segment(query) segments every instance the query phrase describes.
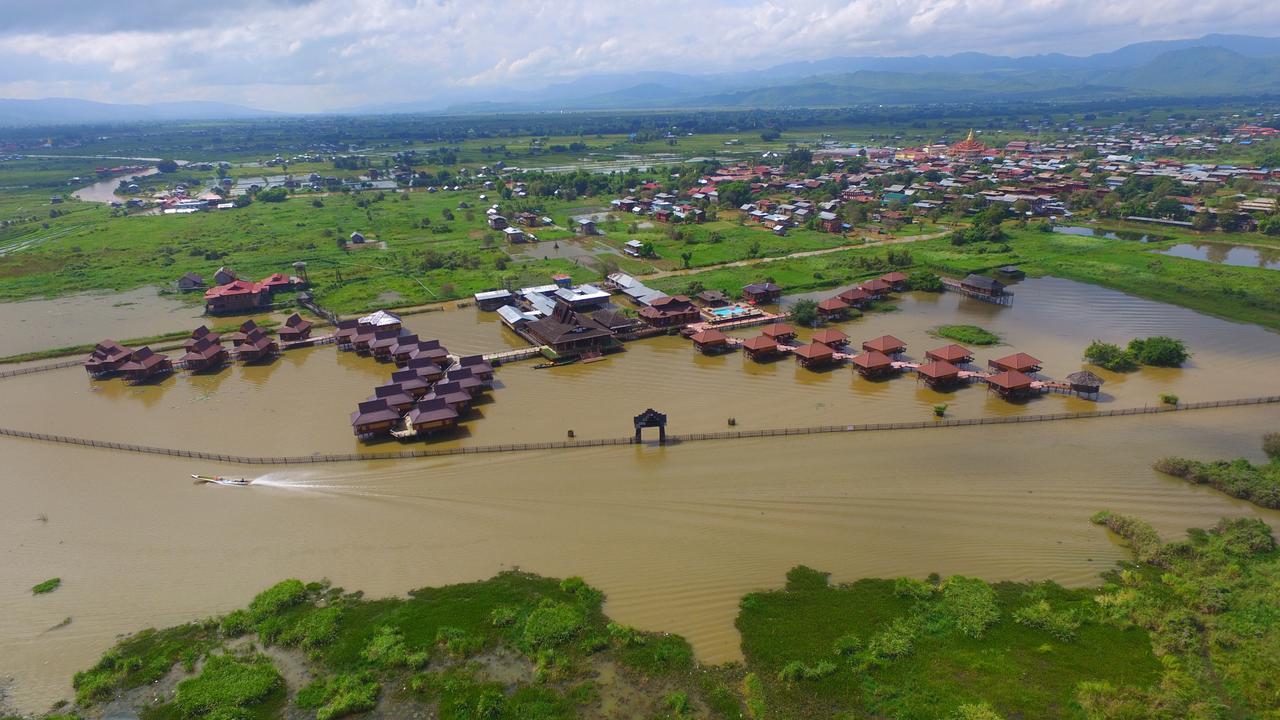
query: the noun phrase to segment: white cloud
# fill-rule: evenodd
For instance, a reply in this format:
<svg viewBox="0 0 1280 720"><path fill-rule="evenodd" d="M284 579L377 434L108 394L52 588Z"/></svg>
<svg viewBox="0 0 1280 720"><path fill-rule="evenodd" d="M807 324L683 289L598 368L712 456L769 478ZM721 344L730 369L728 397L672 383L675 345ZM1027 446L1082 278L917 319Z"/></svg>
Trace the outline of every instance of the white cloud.
<svg viewBox="0 0 1280 720"><path fill-rule="evenodd" d="M470 87L536 87L590 73L665 70L692 74L741 70L834 56L943 54L968 50L1015 55L1049 52L1087 54L1142 40L1193 36L1214 31L1262 34L1280 29L1280 4L1269 0L831 0L650 0L644 3L595 0L282 0L266 3L230 2L217 5L217 11L164 12L168 4L105 17L96 4L63 1L36 13L7 13L22 0L0 0L0 13L11 17L0 28L0 95L32 97L78 88L92 99L119 102L147 102L197 97L256 104L274 109L315 110L363 103L424 99Z"/></svg>

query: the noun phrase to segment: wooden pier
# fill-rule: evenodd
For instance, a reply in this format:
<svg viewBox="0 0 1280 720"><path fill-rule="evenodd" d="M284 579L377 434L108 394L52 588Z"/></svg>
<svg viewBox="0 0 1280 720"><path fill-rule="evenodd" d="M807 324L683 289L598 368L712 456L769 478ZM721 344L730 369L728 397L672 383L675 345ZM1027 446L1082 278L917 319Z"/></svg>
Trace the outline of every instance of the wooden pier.
<svg viewBox="0 0 1280 720"><path fill-rule="evenodd" d="M947 278L941 279L944 290L951 292L955 292L974 299L995 304L1004 305L1013 305L1013 293L1006 290L997 295L993 295L975 291L964 287L958 280Z"/></svg>

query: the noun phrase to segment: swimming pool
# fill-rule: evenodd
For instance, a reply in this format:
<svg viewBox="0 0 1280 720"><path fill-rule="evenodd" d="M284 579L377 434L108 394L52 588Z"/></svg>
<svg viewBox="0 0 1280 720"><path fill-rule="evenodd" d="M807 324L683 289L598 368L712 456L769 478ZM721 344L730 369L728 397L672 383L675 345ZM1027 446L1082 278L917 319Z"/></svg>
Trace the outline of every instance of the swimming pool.
<svg viewBox="0 0 1280 720"><path fill-rule="evenodd" d="M728 306L715 308L711 308L707 311L717 319L727 319L752 315L759 311L754 308L741 305Z"/></svg>

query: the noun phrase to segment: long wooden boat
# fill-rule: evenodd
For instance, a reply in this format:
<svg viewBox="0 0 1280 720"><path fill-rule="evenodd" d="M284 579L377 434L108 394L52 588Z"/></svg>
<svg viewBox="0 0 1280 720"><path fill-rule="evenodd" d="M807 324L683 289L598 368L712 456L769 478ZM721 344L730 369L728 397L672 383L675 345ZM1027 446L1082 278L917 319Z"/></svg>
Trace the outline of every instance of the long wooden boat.
<svg viewBox="0 0 1280 720"><path fill-rule="evenodd" d="M219 476L214 476L193 474L190 476L198 482L232 486L247 486L252 484L252 480L244 478L234 478Z"/></svg>
<svg viewBox="0 0 1280 720"><path fill-rule="evenodd" d="M532 367L535 369L546 369L575 363L579 361L581 357L575 356L573 357L547 362L537 364Z"/></svg>

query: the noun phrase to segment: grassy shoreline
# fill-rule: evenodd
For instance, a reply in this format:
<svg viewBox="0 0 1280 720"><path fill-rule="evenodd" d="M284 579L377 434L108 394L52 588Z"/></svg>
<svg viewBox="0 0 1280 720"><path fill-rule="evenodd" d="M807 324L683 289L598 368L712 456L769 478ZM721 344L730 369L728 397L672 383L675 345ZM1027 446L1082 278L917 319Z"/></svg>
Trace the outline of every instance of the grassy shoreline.
<svg viewBox="0 0 1280 720"><path fill-rule="evenodd" d="M1275 623L1256 624L1257 612L1278 612L1280 556L1270 529L1259 520L1238 517L1167 544L1139 519L1102 512L1094 519L1130 544L1139 560L1106 574L1098 588L1066 589L1051 583L986 583L974 577L871 579L833 586L825 573L801 566L789 571L785 587L745 595L737 620L746 661L722 666L701 666L679 636L638 631L611 621L603 611L603 595L577 578L558 580L510 571L480 582L417 590L402 598L370 599L323 584L286 580L258 595L249 606L219 618L128 636L74 681L79 708L92 711L104 701L147 706L147 718L196 718L213 711L250 719L289 716L343 717L378 707L394 715L431 714L444 718L604 718L609 707L647 718L897 717L906 720L961 716L980 707L990 714L971 717L1121 718L1137 707L1161 707L1169 717L1185 717L1206 704L1243 718L1270 706L1280 656L1264 650L1280 639ZM1221 581L1230 574L1235 592L1208 605L1194 596ZM285 681L275 664L286 656L305 669Z"/></svg>

